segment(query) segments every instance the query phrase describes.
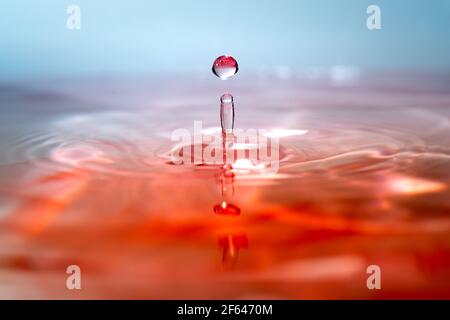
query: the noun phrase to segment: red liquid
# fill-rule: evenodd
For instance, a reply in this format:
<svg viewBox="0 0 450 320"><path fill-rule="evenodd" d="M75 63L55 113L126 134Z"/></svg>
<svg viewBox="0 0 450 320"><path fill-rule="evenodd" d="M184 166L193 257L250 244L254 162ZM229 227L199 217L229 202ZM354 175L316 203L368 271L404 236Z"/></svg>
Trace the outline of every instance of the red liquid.
<svg viewBox="0 0 450 320"><path fill-rule="evenodd" d="M212 68L212 70L215 75L223 80L225 80L236 74L238 71L238 64L236 60L232 57L230 56L219 56L214 62Z"/></svg>
<svg viewBox="0 0 450 320"><path fill-rule="evenodd" d="M1 94L2 116L0 183L0 238L1 298L286 298L290 299L329 298L450 298L450 199L448 189L450 178L449 110L450 94L441 80L417 78L420 87L407 78L397 77L393 87L382 86L384 77L369 84L339 88L300 82L253 82L231 88L240 99L237 128L278 129L283 154L278 174L240 171L227 176L219 165L168 165L167 152L176 146L169 136L177 128L192 128L194 120L204 120L204 129L220 126L217 110L211 110L210 104L217 106L216 84L187 81L183 91L174 91L169 82L128 81L120 84L121 90L116 90L117 82L64 82L34 91L19 87ZM80 266L82 274L82 291L66 290L66 267L73 264ZM366 269L371 264L379 265L382 272L382 290L368 290ZM225 200L230 211L214 208ZM114 97L109 92L123 92Z"/></svg>

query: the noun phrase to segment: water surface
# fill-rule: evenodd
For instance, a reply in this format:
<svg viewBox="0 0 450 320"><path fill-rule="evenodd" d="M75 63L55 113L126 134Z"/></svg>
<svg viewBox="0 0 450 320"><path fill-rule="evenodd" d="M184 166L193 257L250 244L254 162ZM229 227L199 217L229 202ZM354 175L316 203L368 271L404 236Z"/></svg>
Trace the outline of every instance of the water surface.
<svg viewBox="0 0 450 320"><path fill-rule="evenodd" d="M166 155L177 146L170 138L173 130L180 128L193 129L194 120L202 120L205 136L220 127L218 99L224 86L208 79L102 78L52 80L0 85L0 298L307 298L450 298L450 122L450 77L446 75L390 75L363 77L357 83L343 84L317 81L249 79L227 84L235 99L237 128L267 129L280 139L282 156L278 173L240 171L226 178L218 166L172 165ZM82 272L82 291L66 290L66 267L73 264L80 265ZM382 269L382 291L369 291L366 286L366 268L374 263ZM225 186L231 203L228 211L220 210Z"/></svg>

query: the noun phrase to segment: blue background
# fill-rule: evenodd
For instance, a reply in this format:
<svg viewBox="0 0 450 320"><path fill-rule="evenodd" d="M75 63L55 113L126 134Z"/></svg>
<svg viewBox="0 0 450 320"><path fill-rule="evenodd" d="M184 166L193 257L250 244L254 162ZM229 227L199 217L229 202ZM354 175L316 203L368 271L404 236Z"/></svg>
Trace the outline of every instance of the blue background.
<svg viewBox="0 0 450 320"><path fill-rule="evenodd" d="M364 69L420 69L433 70L450 69L450 0L376 0L371 1L353 0L265 1L261 0L199 1L160 1L138 0L123 1L87 0L60 1L56 0L15 0L2 2L0 6L0 79L9 79L48 76L68 76L106 74L150 74L202 72L208 72L213 59L217 56L225 53L234 55L241 65L249 70L279 65L297 68L310 67L330 67L336 65L349 65ZM371 3L381 6L382 31L370 31L366 28L367 8ZM71 31L66 28L67 8L71 3L81 7L81 30Z"/></svg>

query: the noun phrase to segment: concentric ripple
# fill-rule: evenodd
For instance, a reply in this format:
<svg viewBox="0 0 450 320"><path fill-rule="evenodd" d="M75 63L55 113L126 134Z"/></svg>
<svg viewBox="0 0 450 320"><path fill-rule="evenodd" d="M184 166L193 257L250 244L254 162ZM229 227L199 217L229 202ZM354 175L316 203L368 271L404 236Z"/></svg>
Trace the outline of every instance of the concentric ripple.
<svg viewBox="0 0 450 320"><path fill-rule="evenodd" d="M0 267L6 281L0 293L4 298L73 298L74 292L66 289L66 265L79 264L86 283L78 294L80 298L275 298L372 298L366 287L367 264L379 264L383 269L383 289L373 297L380 298L434 296L448 298L450 237L450 156L449 93L420 88L407 90L357 87L306 86L296 82L238 83L240 88L230 87L237 98L235 130L257 131L279 145L276 159L241 157L224 166L219 113L216 98L223 88L211 88L204 82L163 81L159 78L154 81L116 82L111 86L95 79L89 82L52 83L43 94L31 94L27 88L0 97L2 107L0 121ZM184 156L186 150L206 151L216 133L220 138L213 142L220 160L180 161L173 155ZM260 142L225 140L226 150L254 152L261 147ZM176 138L181 131L188 136L186 140Z"/></svg>
<svg viewBox="0 0 450 320"><path fill-rule="evenodd" d="M447 157L446 150L439 150L436 139L441 139L448 131L448 123L440 117L431 113L397 112L389 115L395 119L386 117L382 112L373 114L371 119L355 117L349 119L335 118L335 113L311 112L300 122L301 128L280 128L272 129L268 126L256 130L265 130L267 136L278 144L276 161L279 161L278 173L293 175L310 171L326 171L334 174L355 173L369 170L376 171L397 170L406 165L416 157ZM45 130L23 136L9 142L1 160L4 164L28 162L38 165L72 167L106 173L128 175L170 171L164 164L173 164L171 156L189 148L193 151L198 147L194 144L177 144L169 139L171 132L160 130L157 135L146 127L145 113L140 116L135 114L121 113L119 118L117 114L103 113L63 117L53 123L45 123ZM211 134L217 133L217 128L206 128L201 139L209 142ZM237 150L241 148L249 151L259 147L236 143L233 148ZM216 140L216 152L223 153L221 142ZM214 166L206 161L199 161L202 168ZM200 144L199 147L202 152L209 144ZM433 128L433 132L422 131L424 127ZM244 165L244 161L240 161L237 166ZM255 169L259 163L253 162ZM264 168L268 163L260 163ZM351 114L344 110L343 114ZM417 130L413 128L419 123Z"/></svg>

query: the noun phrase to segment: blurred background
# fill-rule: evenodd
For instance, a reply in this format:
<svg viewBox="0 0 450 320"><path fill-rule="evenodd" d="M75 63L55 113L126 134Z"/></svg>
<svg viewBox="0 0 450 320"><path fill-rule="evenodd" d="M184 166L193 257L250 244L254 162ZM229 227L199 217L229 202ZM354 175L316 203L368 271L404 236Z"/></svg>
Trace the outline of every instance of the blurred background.
<svg viewBox="0 0 450 320"><path fill-rule="evenodd" d="M51 0L16 0L3 2L0 6L0 80L4 82L39 77L154 74L191 73L210 75L209 67L214 58L222 54L230 54L236 57L242 71L263 73L273 71L282 77L305 71L318 72L324 69L344 66L352 70L402 70L435 71L450 70L450 0L425 1L421 0L330 0L310 1L292 0L274 1L258 0L240 1L236 0L162 1L134 0L130 1L82 0L59 1ZM369 31L366 26L367 8L371 3L381 7L382 29ZM68 30L66 23L68 16L67 7L72 4L81 7L81 30Z"/></svg>

